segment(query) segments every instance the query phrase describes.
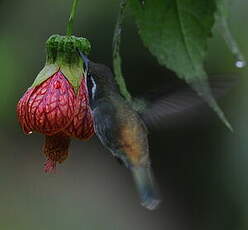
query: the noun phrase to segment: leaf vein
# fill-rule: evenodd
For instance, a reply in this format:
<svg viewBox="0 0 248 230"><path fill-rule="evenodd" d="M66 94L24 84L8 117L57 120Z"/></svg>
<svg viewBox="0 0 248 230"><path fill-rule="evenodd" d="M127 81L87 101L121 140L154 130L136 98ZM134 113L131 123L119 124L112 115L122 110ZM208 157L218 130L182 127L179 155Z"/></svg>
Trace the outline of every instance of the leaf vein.
<svg viewBox="0 0 248 230"><path fill-rule="evenodd" d="M180 29L180 31L182 35L182 40L185 47L186 52L192 64L192 68L193 68L195 72L196 70L194 63L194 60L191 54L190 53L190 48L188 46L187 37L186 39L186 34L183 23L181 17L178 1L179 0L175 0L176 7L176 11L178 18Z"/></svg>

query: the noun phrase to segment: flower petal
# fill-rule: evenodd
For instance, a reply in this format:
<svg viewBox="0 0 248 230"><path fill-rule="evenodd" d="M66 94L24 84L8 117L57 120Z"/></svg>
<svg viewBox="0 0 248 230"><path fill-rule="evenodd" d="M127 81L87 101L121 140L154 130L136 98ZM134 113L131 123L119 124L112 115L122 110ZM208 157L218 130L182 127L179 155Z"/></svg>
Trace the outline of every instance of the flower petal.
<svg viewBox="0 0 248 230"><path fill-rule="evenodd" d="M52 135L60 131L70 124L73 118L74 112L74 106L76 97L74 91L72 87L68 81L61 72L56 72L52 77L45 81L40 85L35 88L27 103L28 113L31 124L35 131L48 135Z"/></svg>
<svg viewBox="0 0 248 230"><path fill-rule="evenodd" d="M29 118L27 110L27 103L30 97L34 90L35 89L28 89L23 96L19 101L17 107L17 114L18 120L25 134L29 134L32 133L32 129L31 124L29 120Z"/></svg>
<svg viewBox="0 0 248 230"><path fill-rule="evenodd" d="M89 108L88 95L88 94L85 81L84 79L81 83L76 100L75 107L75 114L74 118L70 124L64 131L67 135L83 140L86 140L90 138L94 133L93 123L93 119L90 107Z"/></svg>
<svg viewBox="0 0 248 230"><path fill-rule="evenodd" d="M47 172L52 172L54 171L56 167L56 162L61 163L65 160L66 160L69 154L68 150L70 143L70 138L64 134L62 133L60 133L53 136L45 136L45 143L43 148L43 152L47 159L47 160L44 166L44 171Z"/></svg>

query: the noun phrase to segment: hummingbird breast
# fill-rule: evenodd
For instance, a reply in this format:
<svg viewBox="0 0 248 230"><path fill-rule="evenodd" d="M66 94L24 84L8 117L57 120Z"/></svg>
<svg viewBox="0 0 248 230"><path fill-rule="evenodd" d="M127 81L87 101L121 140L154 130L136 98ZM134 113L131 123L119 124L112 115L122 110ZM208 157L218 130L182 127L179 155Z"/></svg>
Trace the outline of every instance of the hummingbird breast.
<svg viewBox="0 0 248 230"><path fill-rule="evenodd" d="M137 166L138 165L144 165L147 163L148 159L148 143L146 130L144 129L143 125L139 119L137 118L136 114L130 114L126 120L121 123L119 133L119 139L120 145L123 151L126 153L129 160L132 164L133 165Z"/></svg>
<svg viewBox="0 0 248 230"><path fill-rule="evenodd" d="M128 167L132 166L136 166L145 165L149 164L149 155L147 133L146 128L143 122L138 115L127 103L115 99L111 101L111 104L108 100L104 100L99 104L97 105L93 111L94 123L95 132L101 141L113 154L115 156L121 159Z"/></svg>

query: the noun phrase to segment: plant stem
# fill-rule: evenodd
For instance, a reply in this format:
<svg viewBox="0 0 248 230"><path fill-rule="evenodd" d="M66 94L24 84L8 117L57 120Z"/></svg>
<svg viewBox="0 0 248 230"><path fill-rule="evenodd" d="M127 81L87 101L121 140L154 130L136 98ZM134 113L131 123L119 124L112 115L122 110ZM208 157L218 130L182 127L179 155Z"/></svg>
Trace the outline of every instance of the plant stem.
<svg viewBox="0 0 248 230"><path fill-rule="evenodd" d="M76 15L76 11L78 6L79 0L73 0L73 3L69 19L67 26L67 35L70 36L72 35L73 29L74 20Z"/></svg>
<svg viewBox="0 0 248 230"><path fill-rule="evenodd" d="M115 75L115 78L119 87L121 95L124 96L126 100L131 101L132 99L130 93L128 92L126 84L122 73L121 62L122 62L120 54L120 48L121 38L122 26L125 15L125 14L127 7L127 0L121 0L120 6L120 10L118 16L115 28L113 39L113 67Z"/></svg>

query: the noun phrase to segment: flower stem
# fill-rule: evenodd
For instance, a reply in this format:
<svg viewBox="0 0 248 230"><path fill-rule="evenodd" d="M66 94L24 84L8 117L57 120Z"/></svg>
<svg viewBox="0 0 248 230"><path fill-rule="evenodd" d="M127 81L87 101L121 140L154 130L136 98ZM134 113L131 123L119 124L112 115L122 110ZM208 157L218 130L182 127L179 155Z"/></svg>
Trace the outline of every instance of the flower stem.
<svg viewBox="0 0 248 230"><path fill-rule="evenodd" d="M69 19L67 26L67 35L70 36L71 36L73 32L73 28L74 20L76 15L76 11L78 6L79 0L73 0L73 3Z"/></svg>
<svg viewBox="0 0 248 230"><path fill-rule="evenodd" d="M132 99L130 94L128 91L122 72L121 63L122 62L120 54L120 50L121 36L122 26L126 11L127 5L127 0L121 0L120 6L120 10L118 16L115 28L113 39L113 67L115 75L115 78L119 87L121 95L124 96L126 100L131 101Z"/></svg>

